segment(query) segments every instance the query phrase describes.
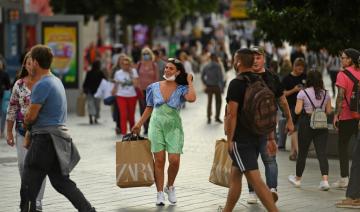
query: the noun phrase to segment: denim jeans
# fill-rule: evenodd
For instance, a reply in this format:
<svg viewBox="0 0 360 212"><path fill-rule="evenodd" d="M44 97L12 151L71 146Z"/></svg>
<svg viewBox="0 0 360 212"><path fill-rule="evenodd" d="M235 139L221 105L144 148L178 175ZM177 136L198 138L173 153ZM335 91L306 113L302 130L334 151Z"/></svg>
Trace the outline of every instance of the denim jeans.
<svg viewBox="0 0 360 212"><path fill-rule="evenodd" d="M21 188L20 192L21 200L20 207L22 212L35 212L36 205L35 203L36 197L40 190L41 185L47 174L54 189L64 195L74 206L79 212L89 212L94 210L84 196L81 191L77 188L75 183L69 178L69 175L65 176L61 174L59 163L57 157L50 134L33 135L31 145L25 159L24 172L22 176Z"/></svg>
<svg viewBox="0 0 360 212"><path fill-rule="evenodd" d="M278 178L278 167L275 154L274 156L269 156L267 152L267 141L266 136L265 136L261 138L260 143L259 153L260 153L262 161L263 161L265 169L266 183L269 188L269 189L274 188L276 189L278 184L277 180ZM253 192L254 191L253 187L249 184L248 183L249 191L249 192Z"/></svg>
<svg viewBox="0 0 360 212"><path fill-rule="evenodd" d="M360 141L358 137L357 143L355 145L353 154L352 159L352 163L351 167L349 183L347 189L346 193L346 197L348 197L354 199L359 199L360 197L360 151Z"/></svg>

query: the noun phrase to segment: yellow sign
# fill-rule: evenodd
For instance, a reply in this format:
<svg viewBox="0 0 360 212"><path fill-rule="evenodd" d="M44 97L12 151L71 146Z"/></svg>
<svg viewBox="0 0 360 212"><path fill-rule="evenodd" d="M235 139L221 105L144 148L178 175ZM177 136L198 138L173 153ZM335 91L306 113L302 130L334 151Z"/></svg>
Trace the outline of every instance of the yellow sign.
<svg viewBox="0 0 360 212"><path fill-rule="evenodd" d="M236 19L246 19L248 18L248 14L247 11L250 7L251 3L251 1L245 0L233 0L231 1L230 10L230 17Z"/></svg>
<svg viewBox="0 0 360 212"><path fill-rule="evenodd" d="M48 46L52 49L54 55L53 62L51 68L54 74L58 76L62 80L64 84L70 85L76 85L77 71L77 54L76 50L77 42L77 31L76 27L72 26L58 26L55 25L51 26L45 26L43 30L44 34L44 44Z"/></svg>

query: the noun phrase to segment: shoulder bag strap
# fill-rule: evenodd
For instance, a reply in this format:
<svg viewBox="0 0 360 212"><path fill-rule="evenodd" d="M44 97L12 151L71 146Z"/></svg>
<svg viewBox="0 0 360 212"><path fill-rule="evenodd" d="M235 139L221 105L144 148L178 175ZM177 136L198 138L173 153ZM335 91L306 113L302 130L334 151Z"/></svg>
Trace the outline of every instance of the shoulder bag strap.
<svg viewBox="0 0 360 212"><path fill-rule="evenodd" d="M320 106L320 108L322 108L326 98L327 94L326 90L325 89L325 94L322 102Z"/></svg>
<svg viewBox="0 0 360 212"><path fill-rule="evenodd" d="M316 108L310 97L306 91L307 90L303 89L304 92L308 98L310 102L313 107L314 111Z"/></svg>
<svg viewBox="0 0 360 212"><path fill-rule="evenodd" d="M351 73L349 70L346 69L342 72L346 75L347 75L348 78L353 81L355 87L359 82L359 80L352 74ZM345 100L349 107L350 107L350 105L347 99L346 94L345 96Z"/></svg>
<svg viewBox="0 0 360 212"><path fill-rule="evenodd" d="M345 72L343 73L349 77L347 78L350 78L352 80L354 84L358 84L359 82L359 80L348 70L346 69L342 72Z"/></svg>

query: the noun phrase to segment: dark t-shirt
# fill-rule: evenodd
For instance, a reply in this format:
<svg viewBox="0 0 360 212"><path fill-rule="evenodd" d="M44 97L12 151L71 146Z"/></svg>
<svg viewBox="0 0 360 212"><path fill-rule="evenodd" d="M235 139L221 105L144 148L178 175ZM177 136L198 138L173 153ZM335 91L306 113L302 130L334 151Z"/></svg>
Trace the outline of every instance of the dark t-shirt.
<svg viewBox="0 0 360 212"><path fill-rule="evenodd" d="M283 86L285 90L289 90L293 89L296 85L300 84L304 86L306 82L306 76L307 75L303 74L299 76L295 76L291 74L290 74L286 76L285 76L282 82ZM298 92L296 92L291 95L287 96L287 100L289 105L290 110L294 110L296 104L297 96Z"/></svg>
<svg viewBox="0 0 360 212"><path fill-rule="evenodd" d="M239 142L240 142L244 139L241 138L248 138L250 137L259 138L259 136L255 134L254 134L246 128L241 121L241 113L243 106L244 98L247 85L246 81L235 78L230 83L228 88L226 100L227 102L232 101L237 102L238 104L237 121L234 134L233 140ZM246 75L246 76L250 77L250 80L256 79L257 75L250 72L242 73L242 75Z"/></svg>
<svg viewBox="0 0 360 212"><path fill-rule="evenodd" d="M275 74L270 72L271 71L266 70L266 71L262 73L258 73L262 78L267 85L274 94L276 99L280 98L283 94L284 88L281 82L280 81L279 77Z"/></svg>

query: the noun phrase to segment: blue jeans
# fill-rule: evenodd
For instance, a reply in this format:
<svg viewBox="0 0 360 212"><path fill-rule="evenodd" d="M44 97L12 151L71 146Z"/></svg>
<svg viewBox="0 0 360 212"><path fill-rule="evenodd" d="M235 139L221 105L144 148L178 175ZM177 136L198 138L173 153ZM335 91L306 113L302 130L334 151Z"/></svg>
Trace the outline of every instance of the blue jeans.
<svg viewBox="0 0 360 212"><path fill-rule="evenodd" d="M359 199L360 197L360 152L360 141L358 137L357 144L356 142L355 146L352 158L352 164L350 173L350 177L349 182L346 193L346 197L354 199Z"/></svg>
<svg viewBox="0 0 360 212"><path fill-rule="evenodd" d="M265 135L263 138L262 136L260 143L259 152L261 156L261 158L264 164L265 169L266 183L269 188L274 188L276 189L278 184L277 180L278 176L278 168L276 160L276 156L269 156L267 152L267 140ZM248 183L249 192L253 192L254 191L253 187L249 184Z"/></svg>

